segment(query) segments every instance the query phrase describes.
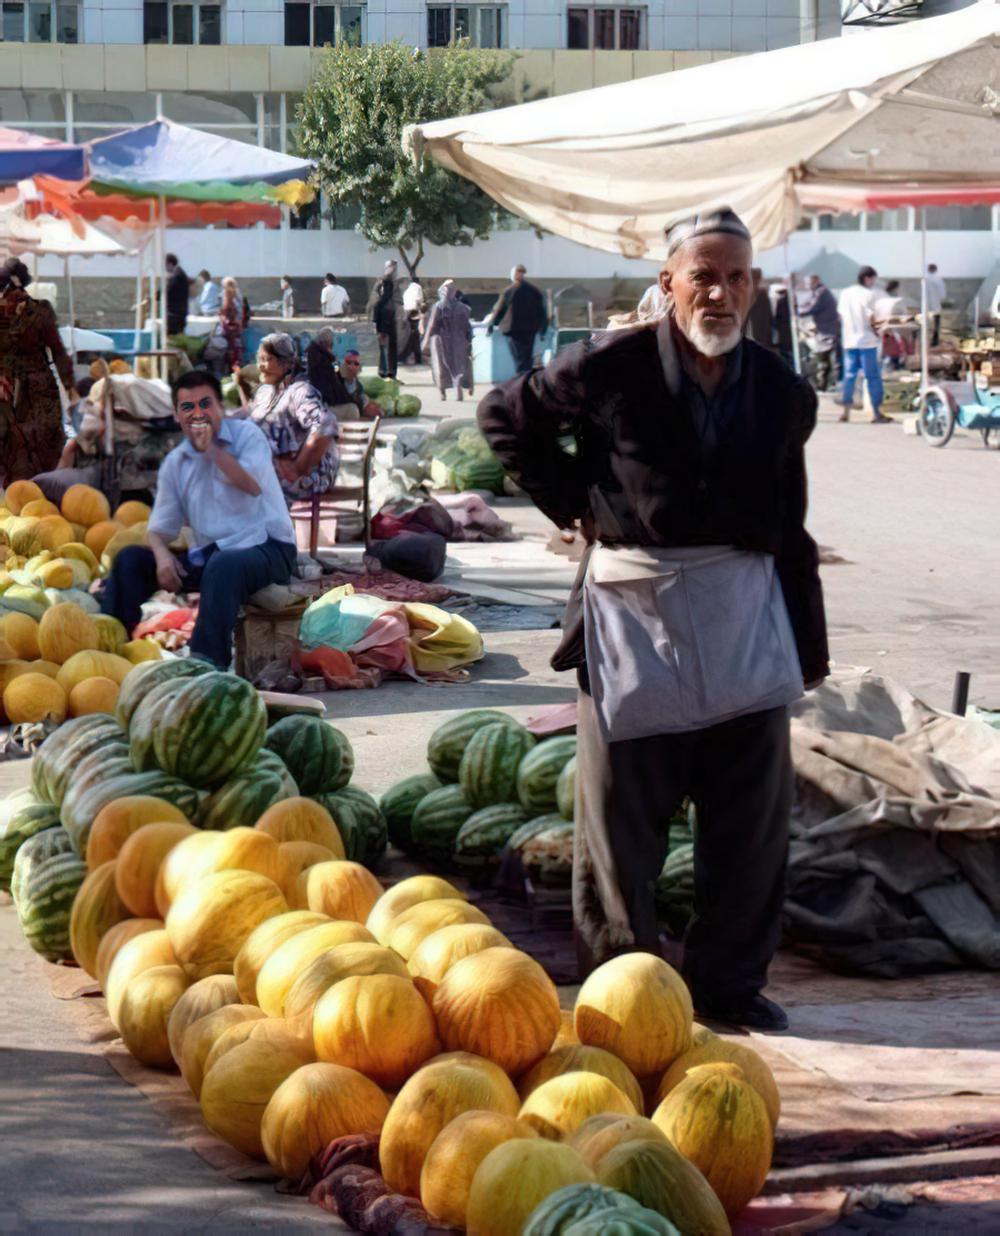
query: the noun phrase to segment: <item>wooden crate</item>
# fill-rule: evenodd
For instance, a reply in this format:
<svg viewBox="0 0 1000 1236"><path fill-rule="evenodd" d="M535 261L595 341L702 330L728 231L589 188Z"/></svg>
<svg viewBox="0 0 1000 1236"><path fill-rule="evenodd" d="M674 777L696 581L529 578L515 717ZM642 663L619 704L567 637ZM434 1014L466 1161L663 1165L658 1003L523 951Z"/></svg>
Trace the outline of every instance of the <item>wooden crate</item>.
<svg viewBox="0 0 1000 1236"><path fill-rule="evenodd" d="M298 633L301 616L305 606L305 601L301 606L277 613L248 605L237 624L235 635L235 670L238 675L252 681L266 665L275 660L290 661Z"/></svg>

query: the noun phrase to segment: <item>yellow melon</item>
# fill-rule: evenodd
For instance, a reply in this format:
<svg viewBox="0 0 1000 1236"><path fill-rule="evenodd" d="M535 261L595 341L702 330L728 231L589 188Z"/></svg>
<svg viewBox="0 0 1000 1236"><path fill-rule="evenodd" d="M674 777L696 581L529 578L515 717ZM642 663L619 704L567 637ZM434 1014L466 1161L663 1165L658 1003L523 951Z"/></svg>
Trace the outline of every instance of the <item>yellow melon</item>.
<svg viewBox="0 0 1000 1236"><path fill-rule="evenodd" d="M271 1166L283 1176L297 1182L305 1175L312 1157L322 1151L333 1140L353 1134L379 1133L389 1109L389 1101L377 1085L353 1070L330 1063L316 1062L302 1065L287 1077L272 1094L262 1117L261 1138L264 1151Z"/></svg>
<svg viewBox="0 0 1000 1236"><path fill-rule="evenodd" d="M188 986L189 980L181 968L175 965L162 965L145 970L131 979L123 992L118 1015L118 1027L126 1047L135 1058L149 1067L167 1069L174 1066L167 1030L168 1020L172 1011Z"/></svg>
<svg viewBox="0 0 1000 1236"><path fill-rule="evenodd" d="M206 1125L223 1140L244 1153L257 1158L265 1158L261 1132L263 1116L270 1099L283 1081L309 1060L301 1050L293 1046L276 1047L270 1043L249 1039L224 1055L205 1075L200 1094L201 1109Z"/></svg>
<svg viewBox="0 0 1000 1236"><path fill-rule="evenodd" d="M499 947L512 947L509 940L492 926L478 923L461 923L442 928L426 937L409 958L407 965L416 987L427 1000L431 1001L438 985L452 966L465 957L488 948Z"/></svg>
<svg viewBox="0 0 1000 1236"><path fill-rule="evenodd" d="M251 828L241 826L213 834L213 841L195 843L193 838L184 842L184 850L163 868L163 877L156 892L157 904L160 913L165 915L180 892L207 876L229 870L253 871L265 876L280 886L284 871L279 848L274 839Z"/></svg>
<svg viewBox="0 0 1000 1236"><path fill-rule="evenodd" d="M46 516L60 514L59 507L45 498L31 500L23 506L20 513L22 517L31 517L40 519Z"/></svg>
<svg viewBox="0 0 1000 1236"><path fill-rule="evenodd" d="M63 663L56 679L68 694L74 686L88 678L100 676L110 678L120 686L125 677L134 667L125 658L109 653L88 649L76 653Z"/></svg>
<svg viewBox="0 0 1000 1236"><path fill-rule="evenodd" d="M3 639L10 650L10 656L4 659L16 658L31 661L38 659L41 655L38 638L38 623L29 615L14 611L7 614L3 619L2 630Z"/></svg>
<svg viewBox="0 0 1000 1236"><path fill-rule="evenodd" d="M773 1128L778 1123L781 1105L780 1094L773 1073L764 1059L749 1046L712 1035L710 1039L702 1037L701 1045L692 1047L677 1058L660 1079L653 1100L653 1106L658 1107L669 1094L683 1081L691 1069L702 1065L719 1064L734 1064L742 1070L746 1080L757 1092L764 1101Z"/></svg>
<svg viewBox="0 0 1000 1236"><path fill-rule="evenodd" d="M304 870L298 878L296 902L335 919L343 919L364 923L383 889L377 878L363 864L342 860L334 860L316 864Z"/></svg>
<svg viewBox="0 0 1000 1236"><path fill-rule="evenodd" d="M56 680L61 667L55 663L41 658L28 663L32 672L43 674Z"/></svg>
<svg viewBox="0 0 1000 1236"><path fill-rule="evenodd" d="M420 902L409 907L392 920L386 943L408 960L424 940L434 932L451 925L461 923L476 923L489 925L489 920L484 913L464 900L455 898Z"/></svg>
<svg viewBox="0 0 1000 1236"><path fill-rule="evenodd" d="M181 1039L180 1050L180 1066L182 1075L195 1097L199 1097L205 1073L205 1064L216 1042L228 1029L243 1022L263 1019L266 1015L256 1006L234 1004L221 1007L192 1023L185 1031Z"/></svg>
<svg viewBox="0 0 1000 1236"><path fill-rule="evenodd" d="M488 1110L516 1118L519 1105L516 1093L510 1080L500 1068L481 1058L465 1053L449 1053L438 1057L422 1067L404 1084L393 1102L383 1127L379 1150L382 1173L390 1190L412 1196L419 1196L422 1168L430 1147L442 1129L463 1112Z"/></svg>
<svg viewBox="0 0 1000 1236"><path fill-rule="evenodd" d="M353 942L335 946L320 954L299 974L289 991L284 1003L283 1016L290 1030L305 1041L313 1041L315 1005L332 986L348 977L377 974L388 974L408 979L406 965L396 953L377 944L365 942Z"/></svg>
<svg viewBox="0 0 1000 1236"><path fill-rule="evenodd" d="M54 551L61 545L73 540L74 532L71 524L57 513L43 516L38 521L35 531L35 541L39 548Z"/></svg>
<svg viewBox="0 0 1000 1236"><path fill-rule="evenodd" d="M513 1139L532 1139L538 1136L534 1129L513 1117L493 1111L468 1111L459 1115L442 1129L430 1146L422 1168L420 1182L420 1201L434 1220L460 1228L465 1228L468 1198L473 1179L480 1163L497 1146Z"/></svg>
<svg viewBox="0 0 1000 1236"><path fill-rule="evenodd" d="M119 525L111 520L105 520L97 523L87 529L84 539L85 545L99 560L103 554L107 545L119 530Z"/></svg>
<svg viewBox="0 0 1000 1236"><path fill-rule="evenodd" d="M201 876L213 871L212 856L221 843L223 832L211 830L199 830L182 841L167 856L159 869L155 894L159 912L164 916L172 903L182 890Z"/></svg>
<svg viewBox="0 0 1000 1236"><path fill-rule="evenodd" d="M79 606L71 602L64 602L51 607L43 614L38 631L38 643L41 654L47 659L62 665L78 652L95 649L99 647L99 638L96 626L91 616Z"/></svg>
<svg viewBox="0 0 1000 1236"><path fill-rule="evenodd" d="M40 487L34 482L29 480L15 480L6 489L4 495L4 505L11 514L16 516L21 512L24 506L33 501L44 500L44 494Z"/></svg>
<svg viewBox="0 0 1000 1236"><path fill-rule="evenodd" d="M684 981L666 962L650 953L634 952L616 957L594 970L581 987L575 1006L575 1028L581 1042L604 1048L624 1061L635 1075L641 1078L666 1069L686 1047L690 1039L692 1022L692 1002Z"/></svg>
<svg viewBox="0 0 1000 1236"><path fill-rule="evenodd" d="M554 1048L519 1080L518 1087L522 1099L526 1099L537 1088L554 1077L573 1072L582 1071L599 1074L610 1080L628 1097L635 1111L640 1113L645 1109L641 1085L628 1068L619 1058L600 1048L582 1045L569 1045L559 1048Z"/></svg>
<svg viewBox="0 0 1000 1236"><path fill-rule="evenodd" d="M574 1010L560 1008L560 1029L552 1047L553 1051L565 1046L579 1045L579 1039L576 1034L574 1022Z"/></svg>
<svg viewBox="0 0 1000 1236"><path fill-rule="evenodd" d="M379 943L387 944L390 925L396 917L412 906L424 901L447 899L464 899L464 894L448 881L438 876L421 875L407 878L384 892L372 910L366 925Z"/></svg>
<svg viewBox="0 0 1000 1236"><path fill-rule="evenodd" d="M266 1043L276 1049L291 1048L300 1053L303 1061L316 1059L312 1044L301 1040L291 1034L283 1018L264 1017L259 1019L249 1019L227 1028L215 1041L204 1063L204 1074L206 1078L210 1072L225 1055L248 1040Z"/></svg>
<svg viewBox="0 0 1000 1236"><path fill-rule="evenodd" d="M154 917L158 912L155 894L156 880L160 864L173 847L195 831L191 824L177 821L148 823L135 830L123 843L116 864L116 885L120 898L136 917Z"/></svg>
<svg viewBox="0 0 1000 1236"><path fill-rule="evenodd" d="M120 655L122 648L128 640L128 634L122 623L111 615L94 615L93 619L98 631L99 647L101 651Z"/></svg>
<svg viewBox="0 0 1000 1236"><path fill-rule="evenodd" d="M74 899L70 919L70 943L74 959L81 968L92 977L97 977L97 957L102 938L111 927L129 916L129 910L118 895L115 883L115 864L112 860L87 874Z"/></svg>
<svg viewBox="0 0 1000 1236"><path fill-rule="evenodd" d="M118 699L120 688L112 679L99 676L76 683L70 692L68 703L70 716L76 717L98 713L113 715Z"/></svg>
<svg viewBox="0 0 1000 1236"><path fill-rule="evenodd" d="M610 1112L626 1115L641 1114L623 1091L606 1077L596 1073L577 1071L562 1074L545 1081L530 1093L521 1108L518 1118L534 1127L540 1135L551 1140L564 1140L570 1138L589 1117Z"/></svg>
<svg viewBox="0 0 1000 1236"><path fill-rule="evenodd" d="M87 574L90 580L96 579L100 569L98 559L80 538L59 546L56 552L58 557L77 562L86 568ZM83 532L79 534L82 539ZM106 614L100 617L108 617Z"/></svg>
<svg viewBox="0 0 1000 1236"><path fill-rule="evenodd" d="M596 1172L603 1157L623 1142L638 1140L666 1141L665 1135L651 1120L639 1115L609 1112L593 1115L583 1122L568 1141L579 1152L589 1167Z"/></svg>
<svg viewBox="0 0 1000 1236"><path fill-rule="evenodd" d="M62 499L61 510L64 517L72 523L81 524L88 528L111 517L110 505L105 495L99 489L83 484L74 484L67 489Z"/></svg>
<svg viewBox="0 0 1000 1236"><path fill-rule="evenodd" d="M163 656L161 646L156 640L149 638L141 638L125 643L119 651L133 666L148 661L162 660Z"/></svg>
<svg viewBox="0 0 1000 1236"><path fill-rule="evenodd" d="M244 943L234 961L233 973L242 1002L248 1004L256 1004L256 985L259 972L269 956L284 942L303 931L328 921L325 916L308 911L295 909L264 921L254 930Z"/></svg>
<svg viewBox="0 0 1000 1236"><path fill-rule="evenodd" d="M58 683L47 675L29 672L15 677L3 691L3 710L12 724L49 720L59 723L66 719L68 703L65 692Z"/></svg>
<svg viewBox="0 0 1000 1236"><path fill-rule="evenodd" d="M252 931L264 920L287 911L288 907L276 883L255 871L228 870L207 875L182 891L172 903L165 919L167 933L178 960L190 978L197 979L216 973L231 973L235 957Z"/></svg>
<svg viewBox="0 0 1000 1236"><path fill-rule="evenodd" d="M108 928L101 938L96 955L95 976L103 991L106 991L109 970L119 951L136 936L163 929L163 921L158 919L146 919L126 918Z"/></svg>
<svg viewBox="0 0 1000 1236"><path fill-rule="evenodd" d="M393 974L378 973L345 978L331 986L316 1003L313 1015L313 1037L316 1054L319 1059L353 1068L385 1088L395 1090L423 1064L441 1051L433 1014L409 978Z"/></svg>
<svg viewBox="0 0 1000 1236"><path fill-rule="evenodd" d="M330 921L297 933L286 940L268 956L258 972L256 987L257 1003L271 1016L283 1016L286 1000L297 978L320 955L340 945L357 942L374 942L366 928L351 921Z"/></svg>
<svg viewBox="0 0 1000 1236"><path fill-rule="evenodd" d="M122 503L114 513L114 520L123 527L131 527L137 524L147 522L152 512L151 508L143 502L133 500Z"/></svg>
<svg viewBox="0 0 1000 1236"><path fill-rule="evenodd" d="M177 959L165 930L161 929L138 934L124 944L116 954L108 970L105 992L109 1016L114 1025L118 1027L120 1006L125 989L134 977L146 970L159 966L176 965Z"/></svg>
<svg viewBox="0 0 1000 1236"><path fill-rule="evenodd" d="M171 1056L179 1068L184 1035L195 1022L220 1008L241 1003L235 981L231 975L214 975L197 981L187 988L171 1012L167 1024L167 1034Z"/></svg>
<svg viewBox="0 0 1000 1236"><path fill-rule="evenodd" d="M595 1177L577 1152L567 1145L540 1139L516 1139L506 1141L489 1152L479 1165L471 1183L466 1210L466 1230L470 1236L519 1236L533 1210L551 1194L570 1185L592 1183Z"/></svg>
<svg viewBox="0 0 1000 1236"><path fill-rule="evenodd" d="M123 549L135 546L148 546L148 525L144 522L127 527L117 524L114 534L106 543L101 554L101 566L106 571L110 571L116 557Z"/></svg>
<svg viewBox="0 0 1000 1236"><path fill-rule="evenodd" d="M338 858L345 858L345 850L341 836L330 814L319 804L308 798L293 797L274 804L257 820L256 828L272 837L280 843L291 841L308 841L326 848Z"/></svg>
<svg viewBox="0 0 1000 1236"><path fill-rule="evenodd" d="M289 904L297 909L305 909L305 903L299 903L298 877L307 868L316 864L334 860L335 855L325 847L309 841L293 841L278 843L283 867L281 886Z"/></svg>
<svg viewBox="0 0 1000 1236"><path fill-rule="evenodd" d="M117 856L128 837L138 829L147 824L165 822L187 823L186 817L175 805L154 796L137 795L118 798L107 804L100 810L95 818L88 837L86 859L88 866L91 870Z"/></svg>
<svg viewBox="0 0 1000 1236"><path fill-rule="evenodd" d="M74 587L77 583L76 575L71 565L64 560L57 559L42 565L36 573L44 588L65 589Z"/></svg>

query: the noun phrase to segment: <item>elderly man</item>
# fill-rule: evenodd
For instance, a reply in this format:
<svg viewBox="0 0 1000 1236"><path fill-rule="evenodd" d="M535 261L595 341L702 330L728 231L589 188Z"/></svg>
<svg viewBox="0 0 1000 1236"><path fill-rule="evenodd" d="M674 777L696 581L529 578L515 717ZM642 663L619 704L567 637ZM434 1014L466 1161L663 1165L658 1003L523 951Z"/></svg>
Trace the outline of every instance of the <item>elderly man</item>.
<svg viewBox="0 0 1000 1236"><path fill-rule="evenodd" d="M805 530L806 482L803 447L816 422L816 394L776 356L741 335L753 292L750 234L736 214L724 209L689 219L671 230L660 283L672 306L660 323L615 332L565 350L547 366L490 393L479 406L479 424L503 462L543 512L564 529L581 520L589 543L553 665L578 670L579 693L574 915L581 961L587 968L625 950L660 950L653 889L666 853L668 819L686 795L696 804L695 911L685 942L685 974L701 1016L773 1030L788 1025L783 1010L760 994L778 941L793 784L789 747L789 705L829 672L817 548ZM561 445L567 430L576 438L574 455Z"/></svg>
<svg viewBox="0 0 1000 1236"><path fill-rule="evenodd" d="M501 294L489 316L488 334L496 328L506 335L517 374L529 372L532 365L536 336L546 331L549 321L543 293L526 279L526 267L520 263L511 270L511 282Z"/></svg>
<svg viewBox="0 0 1000 1236"><path fill-rule="evenodd" d="M149 524L149 547L128 547L117 555L104 593L103 608L131 630L140 621L142 604L156 591L200 591L198 617L190 643L191 653L226 669L231 661L233 632L241 605L252 595L272 583L287 584L296 560L295 536L265 435L251 420L225 419L220 383L214 375L196 369L182 376L174 386L175 414L186 439L166 457L159 472L156 496ZM184 527L192 530L193 542L185 553L175 554L169 547Z"/></svg>

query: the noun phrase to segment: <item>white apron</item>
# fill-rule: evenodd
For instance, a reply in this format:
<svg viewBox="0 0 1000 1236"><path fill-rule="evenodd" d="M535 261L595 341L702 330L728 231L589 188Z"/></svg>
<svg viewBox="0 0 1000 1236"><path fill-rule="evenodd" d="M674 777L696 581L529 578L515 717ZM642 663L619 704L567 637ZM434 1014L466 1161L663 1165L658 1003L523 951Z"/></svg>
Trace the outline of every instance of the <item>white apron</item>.
<svg viewBox="0 0 1000 1236"><path fill-rule="evenodd" d="M584 589L585 645L592 694L603 737L608 742L701 729L741 715L789 704L803 694L803 682L794 638L772 555L723 547L646 548L597 546L592 553Z"/></svg>

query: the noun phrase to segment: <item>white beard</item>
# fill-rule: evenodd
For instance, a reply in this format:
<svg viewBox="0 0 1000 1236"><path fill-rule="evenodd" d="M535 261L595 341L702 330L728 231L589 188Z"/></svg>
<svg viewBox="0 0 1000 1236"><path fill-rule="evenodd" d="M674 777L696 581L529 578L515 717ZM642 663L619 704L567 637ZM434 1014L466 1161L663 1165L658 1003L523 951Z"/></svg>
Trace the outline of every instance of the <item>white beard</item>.
<svg viewBox="0 0 1000 1236"><path fill-rule="evenodd" d="M704 356L713 358L721 356L733 350L740 342L743 333L738 326L734 326L724 334L706 330L692 322L686 333L689 341L698 352Z"/></svg>

